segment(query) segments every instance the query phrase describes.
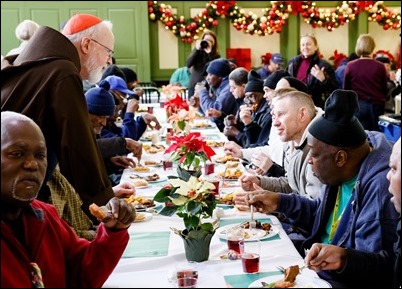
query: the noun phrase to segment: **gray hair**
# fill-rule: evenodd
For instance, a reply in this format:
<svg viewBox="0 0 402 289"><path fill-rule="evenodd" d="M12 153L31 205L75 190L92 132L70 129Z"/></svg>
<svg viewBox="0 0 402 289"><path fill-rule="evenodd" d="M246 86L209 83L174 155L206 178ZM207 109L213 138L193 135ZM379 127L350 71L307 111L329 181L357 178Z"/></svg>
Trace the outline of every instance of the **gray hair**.
<svg viewBox="0 0 402 289"><path fill-rule="evenodd" d="M30 118L23 114L12 111L2 111L1 114L1 138L3 141L3 137L6 136L7 132L7 126L11 123L19 123L24 122L29 123L36 127L40 130L39 126Z"/></svg>

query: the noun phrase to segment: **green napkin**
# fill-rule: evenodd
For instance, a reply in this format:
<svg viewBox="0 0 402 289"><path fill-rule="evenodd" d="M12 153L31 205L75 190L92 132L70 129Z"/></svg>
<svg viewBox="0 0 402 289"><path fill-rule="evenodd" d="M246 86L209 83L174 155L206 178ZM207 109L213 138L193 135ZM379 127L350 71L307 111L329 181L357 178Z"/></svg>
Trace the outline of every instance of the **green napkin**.
<svg viewBox="0 0 402 289"><path fill-rule="evenodd" d="M220 227L221 227L232 224L239 224L245 221L247 221L251 219L248 217L244 217L246 218L230 219L220 219ZM270 218L258 218L255 220L257 220L262 223L267 223L272 224L272 222ZM262 240L260 241L265 241L276 240L280 239L280 238L279 234L276 235ZM221 239L221 241L227 241Z"/></svg>
<svg viewBox="0 0 402 289"><path fill-rule="evenodd" d="M163 231L159 232L134 232L130 235L130 239L126 248L123 254L122 258L147 257L167 256L168 252L170 236L170 231Z"/></svg>
<svg viewBox="0 0 402 289"><path fill-rule="evenodd" d="M284 274L280 272L259 272L261 273L251 274L241 274L224 276L225 281L228 288L248 288L248 286L252 283L257 280L268 276L279 275L278 279L280 279L280 275Z"/></svg>

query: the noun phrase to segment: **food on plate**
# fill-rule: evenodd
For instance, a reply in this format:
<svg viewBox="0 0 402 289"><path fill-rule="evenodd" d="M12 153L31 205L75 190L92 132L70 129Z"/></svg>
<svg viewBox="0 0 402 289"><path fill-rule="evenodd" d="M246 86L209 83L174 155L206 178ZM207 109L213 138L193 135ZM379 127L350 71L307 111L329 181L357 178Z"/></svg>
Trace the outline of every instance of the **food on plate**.
<svg viewBox="0 0 402 289"><path fill-rule="evenodd" d="M220 142L212 140L206 140L207 145L211 147L216 147L214 148L222 147L224 146L224 142Z"/></svg>
<svg viewBox="0 0 402 289"><path fill-rule="evenodd" d="M228 168L237 168L239 164L239 161L228 161L225 163L225 167Z"/></svg>
<svg viewBox="0 0 402 289"><path fill-rule="evenodd" d="M145 180L149 182L150 181L156 181L160 179L160 176L159 175L155 173L155 174L145 176Z"/></svg>
<svg viewBox="0 0 402 289"><path fill-rule="evenodd" d="M271 228L271 224L269 223L261 223L260 221L256 220L255 219L256 224L255 228L263 230L269 232ZM245 228L249 228L249 222L245 222L244 225Z"/></svg>
<svg viewBox="0 0 402 289"><path fill-rule="evenodd" d="M144 187L150 185L147 183L149 182L143 179L135 179L132 183L133 186L138 187Z"/></svg>
<svg viewBox="0 0 402 289"><path fill-rule="evenodd" d="M277 281L273 284L268 284L264 282L262 282L263 287L266 288L289 288L294 286L296 278L300 272L300 269L298 265L294 265L286 268L285 269L284 275L283 279ZM270 287L265 287L268 286Z"/></svg>
<svg viewBox="0 0 402 289"><path fill-rule="evenodd" d="M143 206L150 207L155 206L155 204L153 200L151 199L145 198L141 196L133 195L129 196L131 197L125 198L125 200L127 203L131 203L135 206L140 204L141 205L145 205Z"/></svg>
<svg viewBox="0 0 402 289"><path fill-rule="evenodd" d="M223 172L219 172L218 171L217 176L222 177L226 179L239 179L240 177L243 173L240 169L236 168L237 169L227 169Z"/></svg>
<svg viewBox="0 0 402 289"><path fill-rule="evenodd" d="M160 165L161 163L161 161L145 160L144 162L145 166L153 166Z"/></svg>
<svg viewBox="0 0 402 289"><path fill-rule="evenodd" d="M236 194L237 193L233 192L225 195L221 195L221 197L217 199L217 202L221 204L234 205L233 199Z"/></svg>
<svg viewBox="0 0 402 289"><path fill-rule="evenodd" d="M211 127L211 124L207 122L198 122L194 124L194 127L199 128L204 128Z"/></svg>
<svg viewBox="0 0 402 289"><path fill-rule="evenodd" d="M137 166L131 169L134 171L137 172L149 172L150 170L150 168L146 166Z"/></svg>
<svg viewBox="0 0 402 289"><path fill-rule="evenodd" d="M165 150L165 146L164 145L152 144L143 144L143 149L148 153L153 154L164 151Z"/></svg>
<svg viewBox="0 0 402 289"><path fill-rule="evenodd" d="M99 206L94 203L93 203L89 206L89 210L92 215L97 218L97 220L105 222L109 218L111 218L111 212L104 206Z"/></svg>
<svg viewBox="0 0 402 289"><path fill-rule="evenodd" d="M142 213L138 212L137 211L135 221L142 221L144 220L146 215Z"/></svg>
<svg viewBox="0 0 402 289"><path fill-rule="evenodd" d="M230 155L225 155L223 156L217 157L215 161L219 163L225 163L229 161L238 161L240 160Z"/></svg>

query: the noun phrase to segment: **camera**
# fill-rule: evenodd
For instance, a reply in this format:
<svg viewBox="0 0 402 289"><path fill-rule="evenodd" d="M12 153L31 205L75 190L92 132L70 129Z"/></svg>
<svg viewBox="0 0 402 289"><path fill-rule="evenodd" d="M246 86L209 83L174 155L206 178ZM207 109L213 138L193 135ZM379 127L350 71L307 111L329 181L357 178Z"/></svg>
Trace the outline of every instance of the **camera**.
<svg viewBox="0 0 402 289"><path fill-rule="evenodd" d="M203 39L200 43L200 47L203 49L208 48L209 44L208 41L204 40Z"/></svg>

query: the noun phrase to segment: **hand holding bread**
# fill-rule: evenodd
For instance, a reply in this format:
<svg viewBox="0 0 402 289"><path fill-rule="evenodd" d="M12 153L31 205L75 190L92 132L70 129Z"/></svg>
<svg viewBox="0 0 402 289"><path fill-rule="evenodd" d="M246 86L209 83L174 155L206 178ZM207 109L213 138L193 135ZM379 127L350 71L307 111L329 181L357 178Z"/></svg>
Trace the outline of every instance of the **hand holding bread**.
<svg viewBox="0 0 402 289"><path fill-rule="evenodd" d="M104 226L110 229L125 229L129 227L136 217L136 212L135 207L128 203L122 198L113 197L105 206L100 207L94 203L89 206L90 212L100 221L104 223Z"/></svg>

